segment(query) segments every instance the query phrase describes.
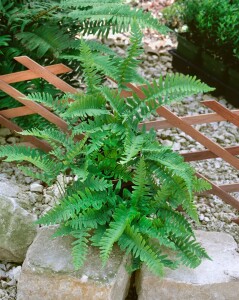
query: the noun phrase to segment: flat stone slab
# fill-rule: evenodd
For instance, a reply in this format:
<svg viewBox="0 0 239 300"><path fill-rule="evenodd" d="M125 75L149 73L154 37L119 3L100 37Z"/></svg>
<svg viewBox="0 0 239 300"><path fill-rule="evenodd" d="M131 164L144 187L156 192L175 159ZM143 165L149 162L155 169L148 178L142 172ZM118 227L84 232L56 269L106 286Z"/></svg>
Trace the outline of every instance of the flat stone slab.
<svg viewBox="0 0 239 300"><path fill-rule="evenodd" d="M167 269L165 273L165 277L162 279L154 275L144 266L140 272L139 271L136 277L136 284L137 292L139 296L139 300L203 300L239 300L239 253L236 251L237 245L235 241L229 234L216 232L195 231L195 233L198 241L203 245L212 260L204 260L200 266L195 269L193 269L182 267L176 270Z"/></svg>
<svg viewBox="0 0 239 300"><path fill-rule="evenodd" d="M79 271L75 271L72 263L71 248L71 244L73 240L71 237L59 237L52 239L55 228L43 228L39 229L37 236L27 252L27 256L22 268L22 272L18 284L18 289L17 300L97 300L123 300L127 294L129 285L130 277L125 268L125 265L129 257L123 254L118 248L114 248L113 252L104 268L102 266L98 251L93 247L90 248L88 257L84 265Z"/></svg>
<svg viewBox="0 0 239 300"><path fill-rule="evenodd" d="M34 221L36 220L36 216L28 212L19 205L14 198L10 197L4 196L0 194L0 260L10 262L23 262L28 248L32 242L36 234L36 225L34 225Z"/></svg>

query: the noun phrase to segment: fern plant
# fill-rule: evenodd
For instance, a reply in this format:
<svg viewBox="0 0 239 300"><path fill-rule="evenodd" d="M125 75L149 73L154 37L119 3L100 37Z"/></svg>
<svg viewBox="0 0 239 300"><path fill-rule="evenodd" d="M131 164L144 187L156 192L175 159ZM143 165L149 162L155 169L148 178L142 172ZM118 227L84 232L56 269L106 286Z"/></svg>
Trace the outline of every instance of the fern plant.
<svg viewBox="0 0 239 300"><path fill-rule="evenodd" d="M44 225L59 224L54 236L72 235L75 239L72 245L73 262L76 268L80 268L86 259L89 246L98 247L103 264L105 264L115 244L127 253L131 253L133 258L132 269L137 269L144 262L154 274L162 275L164 267L176 268L180 262L190 267L197 267L203 258L208 258L207 254L196 240L188 218L198 221L197 213L193 197L195 193L211 188L206 182L197 178L194 170L189 164L185 163L180 155L159 143L154 130L139 129L139 124L154 114L159 106L167 104L198 92L209 92L211 88L192 77L181 75L168 75L164 81L160 78L151 85L146 82L143 91L145 99L141 99L135 94L131 97L122 97L120 94L129 80L131 81L137 62L134 54L139 55L140 42L137 37L139 29L135 23L133 27L132 42L127 55L119 65L112 61L115 76L120 82L119 91L112 90L102 84L101 77L104 73L95 60L89 46L82 41L82 55L79 59L84 68L83 73L85 81L88 85L87 92L71 95L67 94L63 99L55 98L48 94L34 93L28 96L27 100L42 103L53 110L69 124L69 132L65 133L55 128L48 128L41 130L34 128L21 132L23 136L31 135L42 139L50 144L52 150L48 153L22 146L1 146L0 155L5 161L28 162L37 167L40 172L33 172L23 164L18 167L28 175L41 180L48 185L57 184L61 197L55 206L36 222ZM166 256L165 247L177 253L177 257L173 259ZM177 210L180 205L184 209L184 213ZM64 178L63 183L58 181L60 175ZM69 102L67 98L74 100Z"/></svg>
<svg viewBox="0 0 239 300"><path fill-rule="evenodd" d="M128 32L135 18L142 29L146 27L155 29L161 32L166 32L166 28L162 25L148 13L139 10L133 9L122 0L91 0L87 1L83 0L52 0L48 1L38 0L15 0L11 1L5 0L0 0L0 75L14 72L22 70L21 66L12 59L16 56L23 55L28 55L41 64L50 64L58 62L61 56L65 56L64 60L74 69L74 73L62 75L62 78L72 85L78 85L77 78L81 72L77 61L73 60L71 56L79 56L81 41L76 38L77 34L84 37L90 34L95 34L99 37L105 37L109 34L110 30L114 33L119 32ZM29 124L34 124L39 127L44 128L50 124L38 116L33 115L31 116L16 118L15 122L24 128L29 128ZM115 53L107 46L95 41L85 41L93 52L115 56ZM0 92L0 109L20 106L18 102L3 93ZM44 80L38 79L34 81L34 89L39 92L43 91L47 92L51 88L50 93L58 93L53 87L49 87ZM16 83L14 86L21 91L31 91L33 86L31 82Z"/></svg>

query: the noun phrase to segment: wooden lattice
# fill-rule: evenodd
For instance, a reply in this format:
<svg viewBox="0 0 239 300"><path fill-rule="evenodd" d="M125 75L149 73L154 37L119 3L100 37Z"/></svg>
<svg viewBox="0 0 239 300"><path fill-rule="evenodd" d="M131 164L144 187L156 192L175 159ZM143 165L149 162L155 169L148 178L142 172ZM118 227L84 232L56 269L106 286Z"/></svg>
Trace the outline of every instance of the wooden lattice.
<svg viewBox="0 0 239 300"><path fill-rule="evenodd" d="M201 133L192 126L198 124L225 121L230 122L239 127L239 110L230 110L213 100L208 100L200 102L211 109L216 113L205 114L192 116L179 117L164 106L159 107L157 110L158 115L164 118L164 120L148 122L146 124L146 128L164 129L172 127L178 128L190 136L196 141L203 145L207 150L191 152L182 154L187 162L209 159L219 157L238 170L239 168L239 159L235 156L239 154L239 146L227 147L224 148ZM28 70L0 76L0 89L7 94L21 103L22 107L0 110L0 124L8 128L13 131L22 131L22 129L11 121L12 118L34 114L38 114L56 125L64 131L68 131L66 122L42 105L29 101L24 100L25 96L9 84L39 78L44 79L63 92L77 93L77 90L56 76L57 75L71 71L71 69L62 64L58 64L45 67L41 66L27 56L23 56L14 58L20 63L25 66ZM239 183L234 183L223 185L217 185L207 179L201 174L197 173L197 176L206 179L212 186L210 193L218 196L228 204L239 210L239 201L233 197L230 193L239 191ZM24 137L30 146L38 147L46 151L50 151L50 146L45 142L33 137ZM145 96L141 88L129 83L128 86L133 92L123 91L121 96L130 96L134 91L142 100ZM235 222L239 224L239 218Z"/></svg>

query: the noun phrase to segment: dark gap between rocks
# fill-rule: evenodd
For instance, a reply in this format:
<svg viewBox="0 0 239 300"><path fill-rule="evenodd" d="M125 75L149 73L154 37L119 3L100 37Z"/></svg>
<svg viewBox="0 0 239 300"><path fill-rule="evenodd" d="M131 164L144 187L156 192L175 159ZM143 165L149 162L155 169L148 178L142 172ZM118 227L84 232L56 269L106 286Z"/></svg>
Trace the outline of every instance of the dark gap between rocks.
<svg viewBox="0 0 239 300"><path fill-rule="evenodd" d="M128 294L125 299L126 300L138 300L138 295L137 295L135 282L136 276L136 272L135 270L132 274L130 281L130 284Z"/></svg>

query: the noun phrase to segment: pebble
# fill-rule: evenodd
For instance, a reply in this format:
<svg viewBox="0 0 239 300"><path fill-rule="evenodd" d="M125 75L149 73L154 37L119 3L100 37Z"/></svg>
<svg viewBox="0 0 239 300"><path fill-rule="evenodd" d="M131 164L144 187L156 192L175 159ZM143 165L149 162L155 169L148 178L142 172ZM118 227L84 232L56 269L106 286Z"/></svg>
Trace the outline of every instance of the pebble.
<svg viewBox="0 0 239 300"><path fill-rule="evenodd" d="M40 184L36 182L35 182L31 184L30 187L30 191L33 192L37 192L42 193L43 191L43 186Z"/></svg>

